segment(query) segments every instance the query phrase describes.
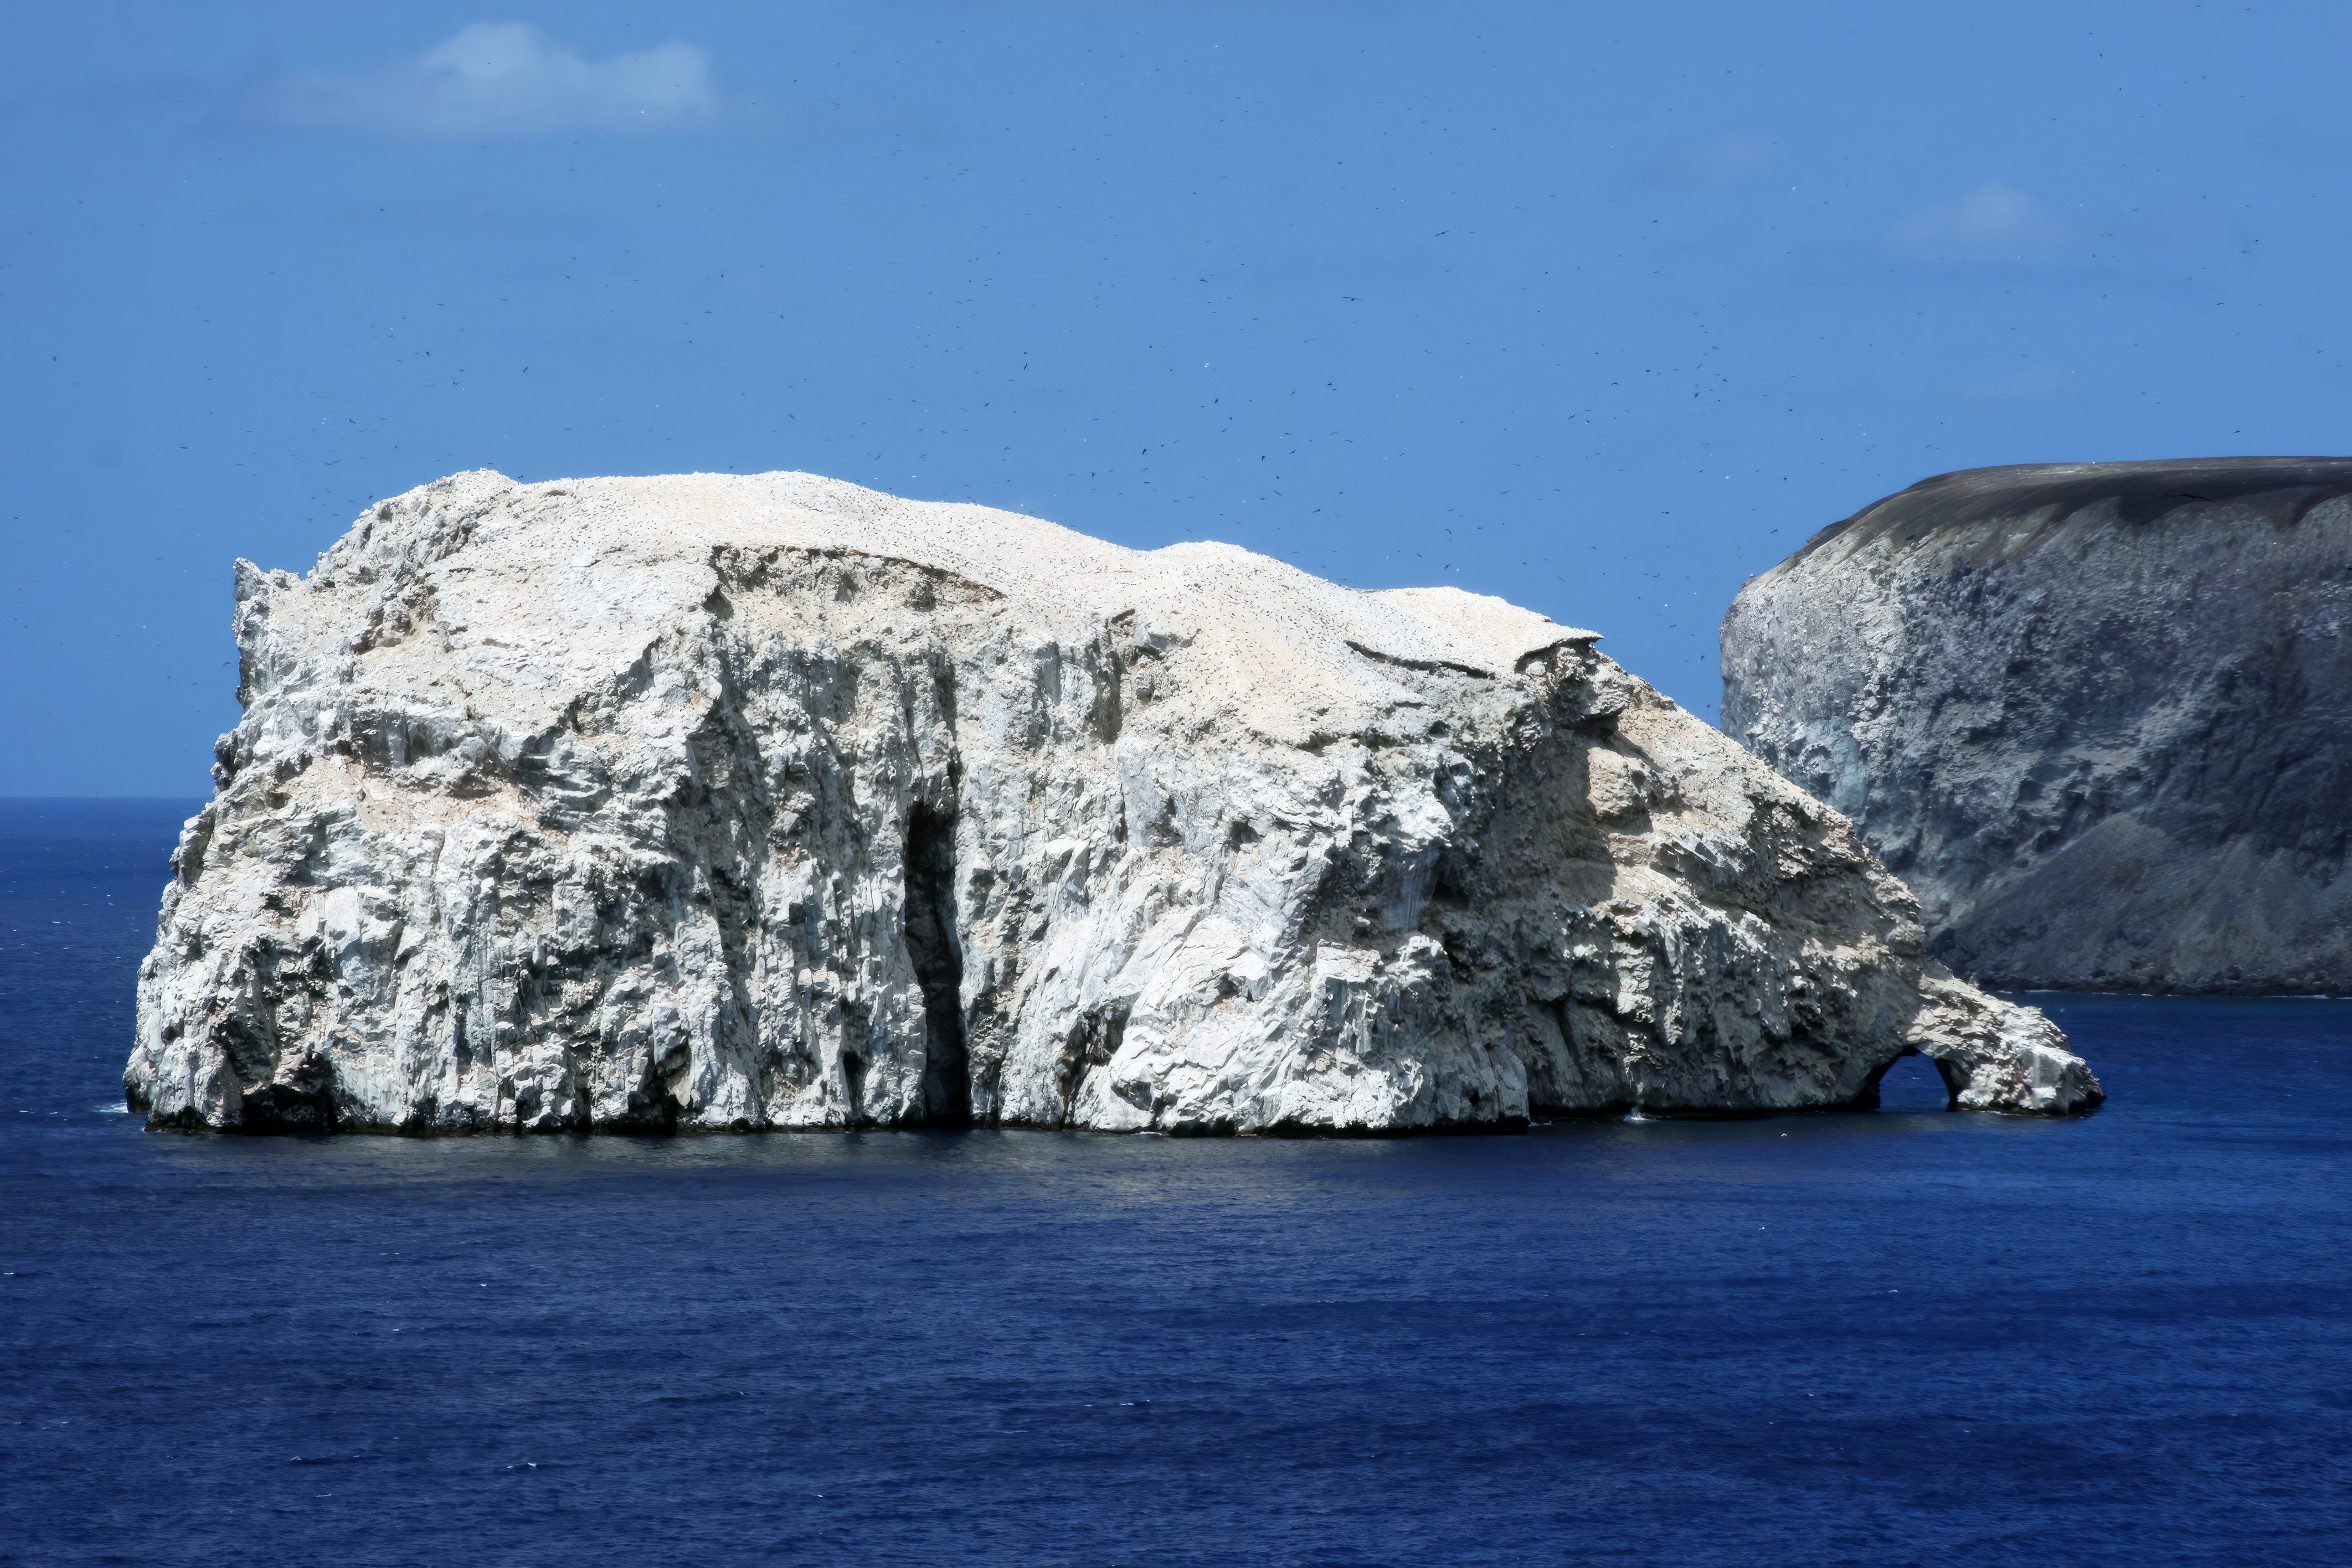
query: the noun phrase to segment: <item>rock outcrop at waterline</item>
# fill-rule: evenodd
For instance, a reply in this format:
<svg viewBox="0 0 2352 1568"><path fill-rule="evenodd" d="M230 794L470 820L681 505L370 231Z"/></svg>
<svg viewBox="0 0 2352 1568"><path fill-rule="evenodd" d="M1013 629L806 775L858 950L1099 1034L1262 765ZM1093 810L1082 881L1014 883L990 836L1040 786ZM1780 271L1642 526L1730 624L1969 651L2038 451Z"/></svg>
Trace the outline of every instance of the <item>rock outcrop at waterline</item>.
<svg viewBox="0 0 2352 1568"><path fill-rule="evenodd" d="M2008 467L1961 472L1925 481L1832 528L1744 588L1723 622L1725 729L1790 779L1853 818L1866 841L1922 898L1933 954L1999 986L2189 992L2352 992L2352 459L2251 458Z"/></svg>
<svg viewBox="0 0 2352 1568"><path fill-rule="evenodd" d="M307 578L237 567L244 721L218 744L217 796L185 830L142 984L128 1095L155 1125L404 1131L835 1127L967 1123L1108 1130L1331 1132L1509 1125L1558 1112L1731 1113L1864 1104L1899 1053L1932 1055L1961 1106L2060 1113L2096 1102L2097 1082L2041 1015L1991 999L1925 961L1913 901L1831 813L1595 652L1592 635L1455 589L1356 592L1223 544L1136 552L983 507L912 503L803 474L517 483L478 472L425 486L366 515Z"/></svg>

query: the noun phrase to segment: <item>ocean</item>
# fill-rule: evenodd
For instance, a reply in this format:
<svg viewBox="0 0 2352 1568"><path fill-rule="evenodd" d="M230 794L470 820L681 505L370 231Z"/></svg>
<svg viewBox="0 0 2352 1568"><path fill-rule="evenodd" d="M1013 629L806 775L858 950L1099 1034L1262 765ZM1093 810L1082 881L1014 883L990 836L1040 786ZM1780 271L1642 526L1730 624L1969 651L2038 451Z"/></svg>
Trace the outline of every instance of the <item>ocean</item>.
<svg viewBox="0 0 2352 1568"><path fill-rule="evenodd" d="M0 1563L341 1564L2342 1564L2352 1561L2352 1003L2038 996L2106 1082L2107 1107L2064 1122L1948 1114L1924 1063L1901 1063L1879 1112L1721 1122L1562 1123L1516 1135L1299 1142L987 1133L663 1138L274 1139L149 1134L121 1109L135 977L185 801L0 802Z"/></svg>

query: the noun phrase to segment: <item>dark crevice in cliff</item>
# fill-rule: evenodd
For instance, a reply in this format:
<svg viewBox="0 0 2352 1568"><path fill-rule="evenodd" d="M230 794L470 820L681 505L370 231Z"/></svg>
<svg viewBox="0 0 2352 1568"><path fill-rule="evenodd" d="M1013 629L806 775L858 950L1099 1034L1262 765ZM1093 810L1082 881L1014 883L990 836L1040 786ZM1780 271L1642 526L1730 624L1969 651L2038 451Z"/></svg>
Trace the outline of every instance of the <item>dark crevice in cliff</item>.
<svg viewBox="0 0 2352 1568"><path fill-rule="evenodd" d="M926 1064L923 1086L922 1120L932 1125L966 1126L972 1121L970 1059L961 1004L961 956L955 919L953 820L919 803L909 816L905 852L905 937L910 960L923 994L926 1022Z"/></svg>

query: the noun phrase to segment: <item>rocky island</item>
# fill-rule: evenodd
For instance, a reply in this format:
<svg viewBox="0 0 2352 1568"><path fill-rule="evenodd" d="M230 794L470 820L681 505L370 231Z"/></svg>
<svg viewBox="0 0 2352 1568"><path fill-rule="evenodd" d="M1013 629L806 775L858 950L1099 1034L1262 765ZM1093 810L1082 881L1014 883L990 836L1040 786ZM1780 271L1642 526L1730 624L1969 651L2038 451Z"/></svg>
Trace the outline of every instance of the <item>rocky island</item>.
<svg viewBox="0 0 2352 1568"><path fill-rule="evenodd" d="M1914 900L1832 812L1598 653L1594 635L1456 589L1356 592L1224 544L1134 551L981 506L917 503L800 473L519 483L482 471L439 481L371 509L306 577L236 567L243 720L217 747L216 796L185 828L141 985L127 1096L155 1127L418 1132L992 1125L1192 1133L1340 1133L1511 1126L1558 1113L1725 1113L1864 1106L1898 1055L1932 1057L1959 1108L2063 1113L2097 1103L2098 1082L2042 1016L1983 995L1927 957Z"/></svg>
<svg viewBox="0 0 2352 1568"><path fill-rule="evenodd" d="M1725 729L1790 779L1853 819L1866 841L1921 897L1933 952L1955 968L2002 987L2221 993L2352 993L2352 880L2344 875L2352 814L2352 458L2226 458L1986 468L1930 478L1828 528L1741 591L1722 624Z"/></svg>

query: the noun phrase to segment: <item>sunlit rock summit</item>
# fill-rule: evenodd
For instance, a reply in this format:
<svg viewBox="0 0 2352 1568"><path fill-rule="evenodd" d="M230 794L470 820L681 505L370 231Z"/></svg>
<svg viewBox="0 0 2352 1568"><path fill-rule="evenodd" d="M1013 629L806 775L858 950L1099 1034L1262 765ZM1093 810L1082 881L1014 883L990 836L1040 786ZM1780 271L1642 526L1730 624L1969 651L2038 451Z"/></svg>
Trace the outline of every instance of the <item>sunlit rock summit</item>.
<svg viewBox="0 0 2352 1568"><path fill-rule="evenodd" d="M517 482L471 472L376 507L303 578L237 566L244 719L218 746L217 796L185 830L142 984L128 1096L156 1125L398 1131L805 1128L971 1124L1103 1130L1335 1132L1507 1126L1563 1113L1727 1113L1865 1104L1898 1054L1926 1051L1968 1108L2060 1113L2096 1103L2097 1082L2041 1015L1991 999L1926 960L1914 902L1832 813L1595 652L1595 636L1455 589L1356 592L1224 544L1134 551L980 506L915 503L803 474Z"/></svg>

